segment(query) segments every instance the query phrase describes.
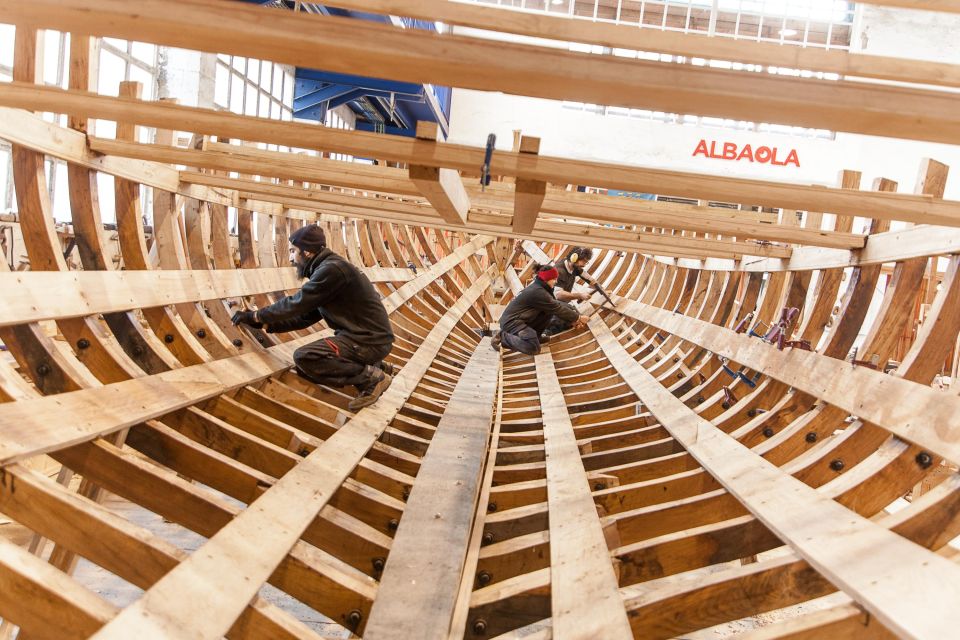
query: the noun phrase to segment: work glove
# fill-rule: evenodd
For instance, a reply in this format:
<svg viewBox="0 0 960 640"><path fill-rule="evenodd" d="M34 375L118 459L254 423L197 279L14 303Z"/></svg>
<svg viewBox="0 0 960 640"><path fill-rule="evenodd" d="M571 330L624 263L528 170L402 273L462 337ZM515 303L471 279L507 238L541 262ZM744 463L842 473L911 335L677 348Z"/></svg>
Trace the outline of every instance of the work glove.
<svg viewBox="0 0 960 640"><path fill-rule="evenodd" d="M259 329L263 329L263 323L255 320L255 312L244 310L236 312L231 318L233 325L245 324L254 328Z"/></svg>

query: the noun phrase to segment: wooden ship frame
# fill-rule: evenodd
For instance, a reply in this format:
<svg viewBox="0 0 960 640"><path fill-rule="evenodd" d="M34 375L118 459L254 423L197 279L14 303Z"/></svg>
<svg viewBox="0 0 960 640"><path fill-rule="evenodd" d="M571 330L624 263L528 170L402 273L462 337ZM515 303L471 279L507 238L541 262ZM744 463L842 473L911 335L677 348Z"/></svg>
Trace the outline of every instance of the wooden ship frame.
<svg viewBox="0 0 960 640"><path fill-rule="evenodd" d="M16 24L14 82L0 84L0 137L12 143L18 221L31 268L13 272L0 260L0 339L13 358L0 361L0 512L34 534L26 548L0 540L0 636L7 638L318 638L324 636L262 593L267 583L360 638L670 638L791 606L794 613L742 635L751 638L954 638L960 621L960 564L950 541L960 534L960 398L932 383L942 375L956 380L960 326L960 203L943 199L947 166L925 160L915 189L882 179L869 186L851 169L831 188L671 172L540 155L535 137L492 155L490 187L477 185L484 148L445 143L426 125L411 139L238 115L141 99L135 83L123 83L117 97L94 93L97 38L114 37L305 65L317 60L338 71L552 98L670 110L705 104L714 115L960 144L959 71L955 66L829 51L793 50L515 13L433 0L342 0L337 5L499 31L728 59L790 57L794 65L901 84L780 77L630 60L206 0L38 0L0 3L0 22ZM389 359L400 371L380 401L353 415L343 392L306 383L292 372L292 352L325 331L269 335L230 324L236 305L263 306L299 286L287 260L289 232L314 220L326 230L332 248L363 268L382 294L398 339ZM554 259L572 244L597 247L588 269L611 297L592 296L589 327L560 334L535 357L489 349L488 330L539 261ZM67 269L43 173L47 156L67 162L74 245L83 269ZM191 554L103 505L107 491L205 539ZM142 597L121 609L71 577L81 557L142 590ZM71 33L68 89L37 82L43 28ZM738 203L738 209L624 200L568 190L579 184ZM372 166L267 150L257 144L277 144L380 159ZM115 198L121 265L110 260L98 202ZM240 265L231 259L226 208L237 207ZM955 0L874 3L960 12ZM92 118L117 122L115 139L87 134ZM148 243L142 216L144 191L151 190L154 221ZM135 142L137 126L157 128L155 143ZM114 176L114 194L97 192L100 173ZM44 112L68 115L65 127L42 118ZM176 145L172 130L193 134L188 146ZM852 229L856 215L870 220L864 234ZM911 501L895 513L885 508L907 494ZM866 322L876 294L880 310Z"/></svg>

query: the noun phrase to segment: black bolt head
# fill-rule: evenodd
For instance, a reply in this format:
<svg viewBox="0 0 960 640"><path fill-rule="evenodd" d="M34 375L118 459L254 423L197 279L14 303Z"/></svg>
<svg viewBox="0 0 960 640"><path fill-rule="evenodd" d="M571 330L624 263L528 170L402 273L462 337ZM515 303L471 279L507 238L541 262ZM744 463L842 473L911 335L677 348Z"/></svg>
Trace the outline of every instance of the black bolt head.
<svg viewBox="0 0 960 640"><path fill-rule="evenodd" d="M372 567L375 572L380 572L384 569L385 563L385 559L381 557L377 557L372 559Z"/></svg>
<svg viewBox="0 0 960 640"><path fill-rule="evenodd" d="M399 523L397 519L392 519L388 522L387 528L391 531L395 531L398 529Z"/></svg>
<svg viewBox="0 0 960 640"><path fill-rule="evenodd" d="M91 344L89 340L85 338L82 338L77 341L77 348L81 350L85 350L91 346Z"/></svg>
<svg viewBox="0 0 960 640"><path fill-rule="evenodd" d="M349 612L346 617L348 624L355 627L359 624L362 619L362 613L358 610L354 609Z"/></svg>
<svg viewBox="0 0 960 640"><path fill-rule="evenodd" d="M772 428L768 427L763 430L763 435L768 438L773 436L774 435L774 431Z"/></svg>
<svg viewBox="0 0 960 640"><path fill-rule="evenodd" d="M810 443L814 443L817 441L818 437L816 432L808 432L805 437L806 442Z"/></svg>
<svg viewBox="0 0 960 640"><path fill-rule="evenodd" d="M492 502L488 503L487 508L488 512L494 512L497 510L497 506L495 502Z"/></svg>
<svg viewBox="0 0 960 640"><path fill-rule="evenodd" d="M730 408L730 404L727 402L722 402L721 405L724 410L725 408L725 410Z"/></svg>
<svg viewBox="0 0 960 640"><path fill-rule="evenodd" d="M485 532L482 537L482 542L484 545L493 543L495 539L494 535L490 532Z"/></svg>
<svg viewBox="0 0 960 640"><path fill-rule="evenodd" d="M604 489L605 487L603 483L599 482L596 482L593 487L594 491L599 491Z"/></svg>
<svg viewBox="0 0 960 640"><path fill-rule="evenodd" d="M243 343L241 339L237 338L232 340L232 344L236 347L242 347Z"/></svg>
<svg viewBox="0 0 960 640"><path fill-rule="evenodd" d="M51 369L49 365L45 363L41 363L36 369L38 376L45 376L51 374Z"/></svg>
<svg viewBox="0 0 960 640"><path fill-rule="evenodd" d="M755 417L757 414L756 409L750 408L747 412L747 416L751 418Z"/></svg>
<svg viewBox="0 0 960 640"><path fill-rule="evenodd" d="M918 465L923 469L927 469L932 465L933 461L931 454L925 451L921 451L923 452L918 453L915 459Z"/></svg>
<svg viewBox="0 0 960 640"><path fill-rule="evenodd" d="M840 459L835 459L829 464L832 471L839 472L844 469L844 462Z"/></svg>
<svg viewBox="0 0 960 640"><path fill-rule="evenodd" d="M705 397L703 396L698 396L695 398L695 402L698 404L700 404L704 402L705 401Z"/></svg>
<svg viewBox="0 0 960 640"><path fill-rule="evenodd" d="M488 585L490 582L492 577L491 574L485 571L480 571L477 576L477 580L478 584L482 587Z"/></svg>
<svg viewBox="0 0 960 640"><path fill-rule="evenodd" d="M474 635L484 635L486 631L487 627L485 620L481 619L474 620L473 627L472 627Z"/></svg>
<svg viewBox="0 0 960 640"><path fill-rule="evenodd" d="M173 335L171 334L166 334L164 337L164 342L168 344L172 343L175 339Z"/></svg>
<svg viewBox="0 0 960 640"><path fill-rule="evenodd" d="M257 342L261 344L265 343L265 339L263 335L259 335L259 333L256 337Z"/></svg>
<svg viewBox="0 0 960 640"><path fill-rule="evenodd" d="M134 345L131 350L132 354L136 357L140 357L144 354L144 350L142 346L138 345Z"/></svg>
<svg viewBox="0 0 960 640"><path fill-rule="evenodd" d="M197 336L202 339L206 337L206 331L203 329L199 329L196 333Z"/></svg>

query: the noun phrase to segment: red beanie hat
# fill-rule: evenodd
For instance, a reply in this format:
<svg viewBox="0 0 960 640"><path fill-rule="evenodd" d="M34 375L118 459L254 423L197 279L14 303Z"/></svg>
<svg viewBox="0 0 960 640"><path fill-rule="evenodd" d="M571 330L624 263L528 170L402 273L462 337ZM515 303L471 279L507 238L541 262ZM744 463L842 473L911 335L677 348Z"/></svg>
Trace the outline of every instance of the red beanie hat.
<svg viewBox="0 0 960 640"><path fill-rule="evenodd" d="M542 270L537 273L537 278L545 282L555 279L559 278L559 272L556 267L549 267L549 268Z"/></svg>

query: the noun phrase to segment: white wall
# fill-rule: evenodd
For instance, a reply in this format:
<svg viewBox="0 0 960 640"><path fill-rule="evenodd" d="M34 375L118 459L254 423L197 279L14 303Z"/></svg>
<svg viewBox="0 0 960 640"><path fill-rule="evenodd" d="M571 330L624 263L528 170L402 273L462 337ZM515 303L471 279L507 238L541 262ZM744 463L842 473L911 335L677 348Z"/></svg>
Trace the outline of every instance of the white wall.
<svg viewBox="0 0 960 640"><path fill-rule="evenodd" d="M521 129L524 134L541 137L540 154L613 162L647 167L812 184L835 185L841 169L854 169L863 172L862 188L869 188L875 178L884 177L897 181L901 191L913 191L921 159L929 156L955 168L947 184L946 198L960 199L960 146L908 141L838 132L835 139L817 139L770 133L745 132L731 129L666 123L615 115L603 116L565 108L557 101L458 89L453 91L450 142L482 146L490 132L497 134L497 148L508 150L512 147L512 130ZM928 59L960 64L960 16L861 5L851 46L862 53ZM801 167L730 161L691 156L701 139L745 145L779 147L782 158L790 148L797 149Z"/></svg>

